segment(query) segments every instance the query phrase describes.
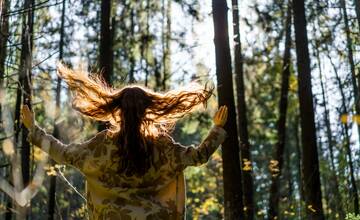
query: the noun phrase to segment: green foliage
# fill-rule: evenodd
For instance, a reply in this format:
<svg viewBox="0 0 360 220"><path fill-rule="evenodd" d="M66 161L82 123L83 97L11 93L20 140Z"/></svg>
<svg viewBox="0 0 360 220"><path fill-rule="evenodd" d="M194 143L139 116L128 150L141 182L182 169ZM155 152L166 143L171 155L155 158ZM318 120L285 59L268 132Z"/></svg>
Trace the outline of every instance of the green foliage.
<svg viewBox="0 0 360 220"><path fill-rule="evenodd" d="M353 213L348 213L346 216L345 220L360 220L360 215L356 215Z"/></svg>

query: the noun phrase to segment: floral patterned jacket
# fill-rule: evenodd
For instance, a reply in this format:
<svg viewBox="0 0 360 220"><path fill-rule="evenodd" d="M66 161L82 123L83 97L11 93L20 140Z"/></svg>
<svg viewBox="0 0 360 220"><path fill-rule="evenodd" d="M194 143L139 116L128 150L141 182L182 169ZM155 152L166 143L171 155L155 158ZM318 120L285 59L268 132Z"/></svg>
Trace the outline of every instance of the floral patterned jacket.
<svg viewBox="0 0 360 220"><path fill-rule="evenodd" d="M226 139L226 133L223 128L215 126L209 131L208 135L198 147L191 146L187 147L175 142L169 135L165 135L161 136L157 139L153 149L154 163L144 176L127 176L121 173L116 172L116 166L121 159L116 154L116 146L112 138L108 135L106 130L98 133L94 138L82 143L65 145L36 125L35 128L29 134L29 140L34 144L40 147L45 151L59 164L66 164L74 167L83 173L86 178L86 192L88 212L90 220L111 219L120 220L170 220L185 219L185 182L183 171L187 166L197 166L206 163L210 157L218 147Z"/></svg>

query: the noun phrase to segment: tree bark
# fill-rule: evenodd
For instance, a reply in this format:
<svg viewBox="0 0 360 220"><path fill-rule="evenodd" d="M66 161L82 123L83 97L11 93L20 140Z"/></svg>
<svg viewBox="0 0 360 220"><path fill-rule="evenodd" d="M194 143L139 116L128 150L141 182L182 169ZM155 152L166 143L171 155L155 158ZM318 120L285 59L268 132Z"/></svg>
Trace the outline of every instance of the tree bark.
<svg viewBox="0 0 360 220"><path fill-rule="evenodd" d="M352 47L353 47L352 37L351 39L350 32L349 21L346 8L346 4L345 0L340 0L341 9L340 14L342 13L344 20L344 28L346 36L346 44L348 56L348 60L350 68L352 82L353 86L355 101L355 106L356 114L360 116L360 102L359 98L360 92L360 73L356 78L355 65L353 51ZM360 124L357 124L358 136L359 142L360 144Z"/></svg>
<svg viewBox="0 0 360 220"><path fill-rule="evenodd" d="M328 141L328 147L330 155L330 162L332 173L334 188L332 189L334 194L334 201L330 202L332 206L335 206L338 213L340 217L340 219L345 219L345 214L342 205L342 200L339 189L339 185L335 163L333 140L330 121L329 112L329 111L327 107L327 97L325 88L322 77L322 70L318 47L316 45L315 47L316 59L317 59L319 71L320 83L322 97L323 101L324 111L324 118L326 129L326 133Z"/></svg>
<svg viewBox="0 0 360 220"><path fill-rule="evenodd" d="M172 32L171 25L171 10L172 0L167 0L166 9L166 28L164 28L164 34L163 32L165 42L162 44L164 44L163 53L163 70L162 89L165 91L167 88L166 84L171 74L171 30Z"/></svg>
<svg viewBox="0 0 360 220"><path fill-rule="evenodd" d="M299 187L299 205L298 203L299 209L298 207L299 212L298 213L299 219L304 219L303 216L303 210L302 199L303 201L302 195L304 194L303 191L302 177L301 170L302 165L301 164L301 151L300 144L301 146L299 135L299 116L298 113L295 117L294 124L294 128L295 148L296 152L297 170L297 180Z"/></svg>
<svg viewBox="0 0 360 220"><path fill-rule="evenodd" d="M113 50L113 29L111 26L111 16L112 0L101 0L101 16L100 45L99 64L101 69L100 74L107 84L111 84L111 79L113 75L113 61L114 57ZM100 122L98 126L99 131L106 129L106 123Z"/></svg>
<svg viewBox="0 0 360 220"><path fill-rule="evenodd" d="M358 24L359 33L360 35L360 1L358 0L353 0L354 2L356 14L356 16Z"/></svg>
<svg viewBox="0 0 360 220"><path fill-rule="evenodd" d="M53 176L50 176L49 199L48 206L48 220L53 220L54 218L56 202L56 176L51 175ZM57 124L56 123L56 119L58 118L60 109L61 81L62 81L60 77L57 78L56 91L56 96L55 111L56 111L55 115L54 128L53 135L55 138L59 138L59 129ZM64 41L65 23L65 12L66 0L63 0L62 5L61 19L60 30L59 53L59 60L61 61L63 58ZM55 161L51 159L51 166L55 166Z"/></svg>
<svg viewBox="0 0 360 220"><path fill-rule="evenodd" d="M25 17L24 15L22 34L22 46L20 58L21 58L20 65L21 77L22 77L20 82L23 87L23 105L28 105L31 109L31 82L32 60L32 52L33 30L33 22L34 14L31 8L34 4L34 0L25 0L25 8L30 8ZM29 164L30 156L30 145L27 140L27 136L28 132L26 128L23 127L22 132L22 162L23 182L25 187L29 183L30 177L29 173L30 171L30 162Z"/></svg>
<svg viewBox="0 0 360 220"><path fill-rule="evenodd" d="M279 204L280 196L279 183L280 177L282 173L282 169L284 161L285 142L286 132L286 118L288 102L289 80L290 74L291 56L290 52L291 48L291 5L289 2L287 16L285 26L286 31L285 44L285 49L283 59L281 90L279 108L279 118L277 124L278 141L275 147L273 163L278 164L278 166L275 166L273 170L270 170L271 174L272 174L270 190L269 209L269 219L279 219Z"/></svg>
<svg viewBox="0 0 360 220"><path fill-rule="evenodd" d="M302 171L303 175L302 177L305 205L307 217L308 220L317 219L324 220L320 182L319 163L316 140L316 133L314 117L313 96L312 91L310 61L308 46L308 40L307 36L305 11L304 4L304 0L295 0L293 3L296 49L297 58L298 80L298 88L300 107L301 132L302 146Z"/></svg>
<svg viewBox="0 0 360 220"><path fill-rule="evenodd" d="M344 145L348 159L348 164L350 171L351 192L351 197L353 200L354 212L356 215L359 214L359 200L358 191L355 178L354 172L354 168L351 151L350 144L349 128L346 122L343 125L345 137L345 145ZM332 60L332 59L328 53L328 57L333 68L339 89L342 99L342 114L348 114L348 110L345 103L346 97L342 87L341 79L340 78L336 67Z"/></svg>
<svg viewBox="0 0 360 220"><path fill-rule="evenodd" d="M102 76L108 84L111 84L111 78L113 74L113 40L111 24L111 11L112 1L110 0L102 0L101 3L101 14L100 47L100 53L99 62Z"/></svg>
<svg viewBox="0 0 360 220"><path fill-rule="evenodd" d="M7 43L9 32L9 22L8 17L2 16L4 15L8 12L10 5L10 1L8 0L4 0L2 3L1 7L0 26L0 95L0 99L3 99L5 95L4 81L5 73L5 67L6 67L5 63L7 55ZM11 198L8 197L8 201L6 203L6 208L5 219L7 220L11 220L12 216L11 207L12 209L12 202ZM2 119L2 107L0 104L0 130L3 131L3 127L4 125ZM6 169L6 171L9 170L9 178L10 180L11 173L11 169Z"/></svg>
<svg viewBox="0 0 360 220"><path fill-rule="evenodd" d="M25 14L24 12L23 18L21 40L21 45L20 62L19 83L17 91L17 95L15 113L15 142L18 146L19 142L19 134L21 129L21 160L22 180L23 186L27 186L30 181L30 143L27 141L28 131L26 128L20 125L20 111L21 99L23 105L28 105L30 109L32 108L31 95L32 94L31 87L32 56L33 36L33 28L34 10L31 9L34 7L34 0L26 0L24 3L24 8L29 8ZM19 219L28 219L29 217L28 208L16 206L18 211L16 218Z"/></svg>
<svg viewBox="0 0 360 220"><path fill-rule="evenodd" d="M129 81L130 84L135 83L135 66L136 64L134 52L135 40L135 20L134 22L135 16L135 10L133 4L130 4L131 9L130 10L130 24L131 44L129 61L130 61Z"/></svg>
<svg viewBox="0 0 360 220"><path fill-rule="evenodd" d="M243 219L242 186L239 153L239 143L237 137L237 131L235 105L234 100L232 74L230 49L228 35L227 5L226 0L212 0L212 4L214 28L214 37L216 61L216 65L218 100L219 106L226 105L228 108L229 114L227 123L225 124L224 128L228 133L228 137L222 145L223 172L224 190L224 200L225 220Z"/></svg>
<svg viewBox="0 0 360 220"><path fill-rule="evenodd" d="M238 134L240 138L240 160L242 176L243 183L242 186L243 201L244 211L244 219L248 219L250 220L254 219L254 212L253 188L253 184L251 160L250 145L248 136L248 125L246 111L247 113L247 108L245 100L244 74L243 67L243 61L241 43L240 35L239 12L239 7L238 0L232 0L233 29L234 35L234 52L235 74L236 91L237 107L237 118Z"/></svg>

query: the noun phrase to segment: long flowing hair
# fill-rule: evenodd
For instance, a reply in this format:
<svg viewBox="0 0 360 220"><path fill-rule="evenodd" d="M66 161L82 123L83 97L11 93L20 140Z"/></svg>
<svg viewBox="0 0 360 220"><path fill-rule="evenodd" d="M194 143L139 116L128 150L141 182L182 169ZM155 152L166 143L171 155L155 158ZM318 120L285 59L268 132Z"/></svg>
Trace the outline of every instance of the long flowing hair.
<svg viewBox="0 0 360 220"><path fill-rule="evenodd" d="M110 131L117 134L117 142L119 156L121 157L119 169L120 172L125 172L130 175L135 174L143 175L150 168L152 160L152 149L151 145L152 141L160 135L170 132L173 128L177 120L192 111L197 105L202 104L206 107L207 101L213 93L214 88L207 86L203 87L198 84L193 84L185 89L174 90L164 93L155 92L143 87L136 85L130 85L117 89L110 87L100 76L100 74L90 74L85 71L76 71L68 68L61 63L58 63L58 74L68 85L73 94L73 98L72 105L74 109L87 116L98 121L108 122L110 125Z"/></svg>

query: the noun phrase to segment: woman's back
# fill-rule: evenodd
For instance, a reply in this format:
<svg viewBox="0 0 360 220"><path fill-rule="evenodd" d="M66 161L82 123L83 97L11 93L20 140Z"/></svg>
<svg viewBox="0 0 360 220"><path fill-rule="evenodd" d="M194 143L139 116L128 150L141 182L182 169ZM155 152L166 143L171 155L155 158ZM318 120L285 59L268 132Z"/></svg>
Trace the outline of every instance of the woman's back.
<svg viewBox="0 0 360 220"><path fill-rule="evenodd" d="M188 166L196 166L206 163L211 155L226 138L226 131L222 128L218 126L214 126L209 132L207 136L198 147L186 147L174 141L169 135L159 136L153 144L153 163L149 170L143 175L126 175L118 172L117 166L122 159L116 153L117 145L104 130L91 139L82 143L65 145L36 125L29 134L29 138L32 143L47 151L52 158L59 164L66 164L75 167L85 175L87 182L86 186L88 211L90 219L127 219L131 220L135 219L139 220L160 219L183 219L185 211L185 188L183 170Z"/></svg>
<svg viewBox="0 0 360 220"><path fill-rule="evenodd" d="M82 170L86 177L87 181L87 194L90 219L179 219L183 218L184 206L184 179L182 170L176 170L170 162L169 154L171 145L168 144L172 141L165 136L160 137L152 144L153 162L150 168L143 176L139 176L134 173L127 174L118 172L119 163L121 159L117 153L117 148L116 143L110 137L105 134L101 134L96 141L87 148L88 152ZM172 192L177 189L178 192Z"/></svg>

